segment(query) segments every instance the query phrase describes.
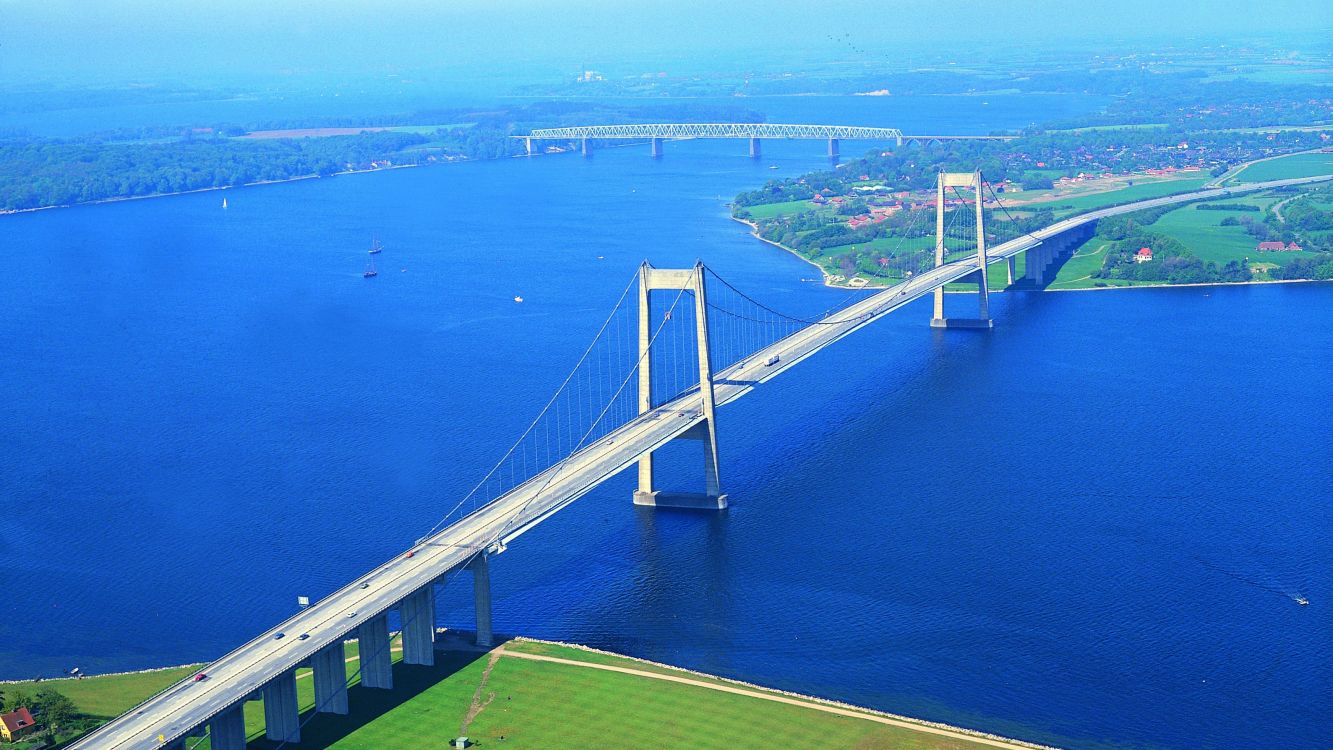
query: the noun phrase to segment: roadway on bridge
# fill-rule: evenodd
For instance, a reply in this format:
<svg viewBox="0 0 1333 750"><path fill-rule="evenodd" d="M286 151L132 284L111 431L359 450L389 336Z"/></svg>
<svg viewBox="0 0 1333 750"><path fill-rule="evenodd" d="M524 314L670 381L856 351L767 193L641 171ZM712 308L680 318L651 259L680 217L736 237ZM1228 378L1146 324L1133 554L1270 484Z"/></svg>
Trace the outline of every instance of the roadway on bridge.
<svg viewBox="0 0 1333 750"><path fill-rule="evenodd" d="M180 682L82 739L71 747L117 750L160 747L159 734L171 741L200 727L215 715L252 696L267 683L329 645L346 639L359 625L396 606L404 597L466 566L481 550L499 549L585 493L702 421L702 398L697 388L648 412L416 545L414 556L399 555L204 668L208 680ZM976 256L937 267L887 289L875 292L717 373L715 388L718 405L729 403L846 335L942 286L978 271ZM1331 179L1326 176L1274 181L1157 198L1081 214L990 249L989 260L998 261L1028 249L1057 234L1104 217L1164 205ZM779 360L773 365L764 364L775 355Z"/></svg>

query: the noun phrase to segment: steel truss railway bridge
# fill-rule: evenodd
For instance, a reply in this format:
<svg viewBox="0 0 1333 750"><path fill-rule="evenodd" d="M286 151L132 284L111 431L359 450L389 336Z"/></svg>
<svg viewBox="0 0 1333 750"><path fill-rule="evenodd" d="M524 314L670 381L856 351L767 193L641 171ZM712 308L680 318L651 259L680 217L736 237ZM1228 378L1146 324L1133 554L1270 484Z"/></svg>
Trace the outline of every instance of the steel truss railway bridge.
<svg viewBox="0 0 1333 750"><path fill-rule="evenodd" d="M751 157L761 157L761 141L767 139L827 140L829 158L839 157L839 145L842 140L862 140L888 142L901 146L907 143L924 143L954 140L1010 140L1016 136L904 135L899 129L855 126L754 123L680 123L676 124L647 124L599 125L536 129L526 136L513 136L524 140L528 156L540 152L538 142L547 140L579 142L584 155L590 155L594 141L613 140L649 140L654 158L661 156L663 141L670 139L749 139Z"/></svg>
<svg viewBox="0 0 1333 750"><path fill-rule="evenodd" d="M400 637L406 665L432 665L436 656L436 587L454 584L466 571L474 591L476 643L492 644L491 561L525 533L614 475L637 466L635 504L719 510L728 506L722 486L716 425L719 409L828 346L925 295L935 295L933 327L990 328L985 268L1004 261L1014 281L1016 256L1025 255L1024 276L1037 286L1101 218L1148 208L1327 179L1307 178L1208 190L1137 202L1075 216L1038 230L1005 237L1002 205L978 172L939 176L934 226L908 234L890 266L899 281L883 290L850 292L841 307L815 315L790 315L751 297L701 263L687 269L657 269L645 262L636 272L578 363L521 437L465 498L411 547L203 668L206 679L181 681L84 737L73 748L116 750L194 747L207 735L214 750L240 750L247 745L242 706L249 701L262 701L266 736L284 746L299 743L303 726L325 714L347 714L349 699L345 643L358 640L359 664L352 675L364 689L393 690L392 638ZM679 439L702 446L703 492L675 492L662 488L654 468L654 452ZM977 282L977 318L946 317L942 287L960 280ZM313 669L315 709L303 715L297 706L296 669Z"/></svg>

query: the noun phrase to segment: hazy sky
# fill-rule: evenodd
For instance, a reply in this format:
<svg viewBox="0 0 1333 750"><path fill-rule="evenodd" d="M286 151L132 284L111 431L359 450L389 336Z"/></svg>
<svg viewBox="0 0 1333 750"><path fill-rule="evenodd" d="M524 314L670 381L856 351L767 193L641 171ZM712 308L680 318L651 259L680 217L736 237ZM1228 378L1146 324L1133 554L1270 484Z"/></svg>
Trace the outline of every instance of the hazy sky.
<svg viewBox="0 0 1333 750"><path fill-rule="evenodd" d="M981 2L822 0L711 1L569 0L562 2L511 0L436 2L413 0L0 0L0 77L8 83L26 79L67 78L117 80L189 80L200 73L250 75L404 72L466 75L481 69L539 75L576 69L581 65L608 70L708 68L773 67L793 48L821 56L891 55L910 46L941 45L965 53L971 47L1009 47L1073 39L1094 50L1097 39L1231 35L1333 30L1333 1L1264 0L1256 3L1191 0L992 0Z"/></svg>

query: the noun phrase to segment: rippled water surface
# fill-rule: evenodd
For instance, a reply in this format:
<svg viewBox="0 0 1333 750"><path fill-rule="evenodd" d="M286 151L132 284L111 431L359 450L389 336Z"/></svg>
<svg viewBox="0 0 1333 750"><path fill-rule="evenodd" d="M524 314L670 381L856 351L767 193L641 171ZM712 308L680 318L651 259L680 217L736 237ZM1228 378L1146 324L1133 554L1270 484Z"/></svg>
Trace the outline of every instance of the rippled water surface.
<svg viewBox="0 0 1333 750"><path fill-rule="evenodd" d="M931 332L925 300L874 324L722 411L722 480L735 505L719 516L649 511L630 506L630 477L616 478L524 537L493 564L498 630L575 641L793 690L1072 747L1327 747L1333 678L1333 488L1328 461L1333 285L1281 286L996 295L993 333ZM668 143L667 159L652 162L642 148L364 175L231 191L226 212L217 193L0 217L9 263L0 280L0 576L0 678L54 673L73 665L98 672L209 659L292 612L297 594L320 596L410 543L472 485L561 379L642 258L663 266L705 262L773 306L809 309L843 295L802 281L812 269L727 221L724 201L737 190L818 166L823 144L774 144L759 164L744 158L744 143ZM471 625L467 578L445 592L441 624ZM359 276L372 232L387 245L376 280ZM696 481L684 458L667 463L665 480Z"/></svg>

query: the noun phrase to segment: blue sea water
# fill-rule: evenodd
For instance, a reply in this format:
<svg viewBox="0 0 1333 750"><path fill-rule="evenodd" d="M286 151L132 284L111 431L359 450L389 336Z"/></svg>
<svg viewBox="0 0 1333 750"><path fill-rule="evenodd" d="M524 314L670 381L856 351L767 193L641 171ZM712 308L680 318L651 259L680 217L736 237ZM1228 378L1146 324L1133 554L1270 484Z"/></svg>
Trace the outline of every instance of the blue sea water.
<svg viewBox="0 0 1333 750"><path fill-rule="evenodd" d="M1074 748L1327 747L1333 710L1333 482L1328 467L1333 286L1324 284L995 295L993 333L932 332L926 301L891 315L724 409L720 417L723 482L735 505L717 516L632 508L629 476L616 478L525 536L492 564L499 631L575 641L796 691ZM444 514L517 435L574 362L642 258L667 267L703 259L729 280L780 309L820 307L846 294L801 281L812 269L729 222L724 202L738 190L821 165L822 144L773 144L756 164L737 142L668 144L666 159L651 161L642 148L377 173L229 191L225 212L218 192L0 217L0 240L10 253L0 292L0 532L0 679L54 673L74 665L96 672L211 659L292 612L296 595L320 596L401 549ZM471 625L467 581L445 591L440 624ZM377 279L360 278L372 233L386 244ZM674 461L668 478L693 468Z"/></svg>

